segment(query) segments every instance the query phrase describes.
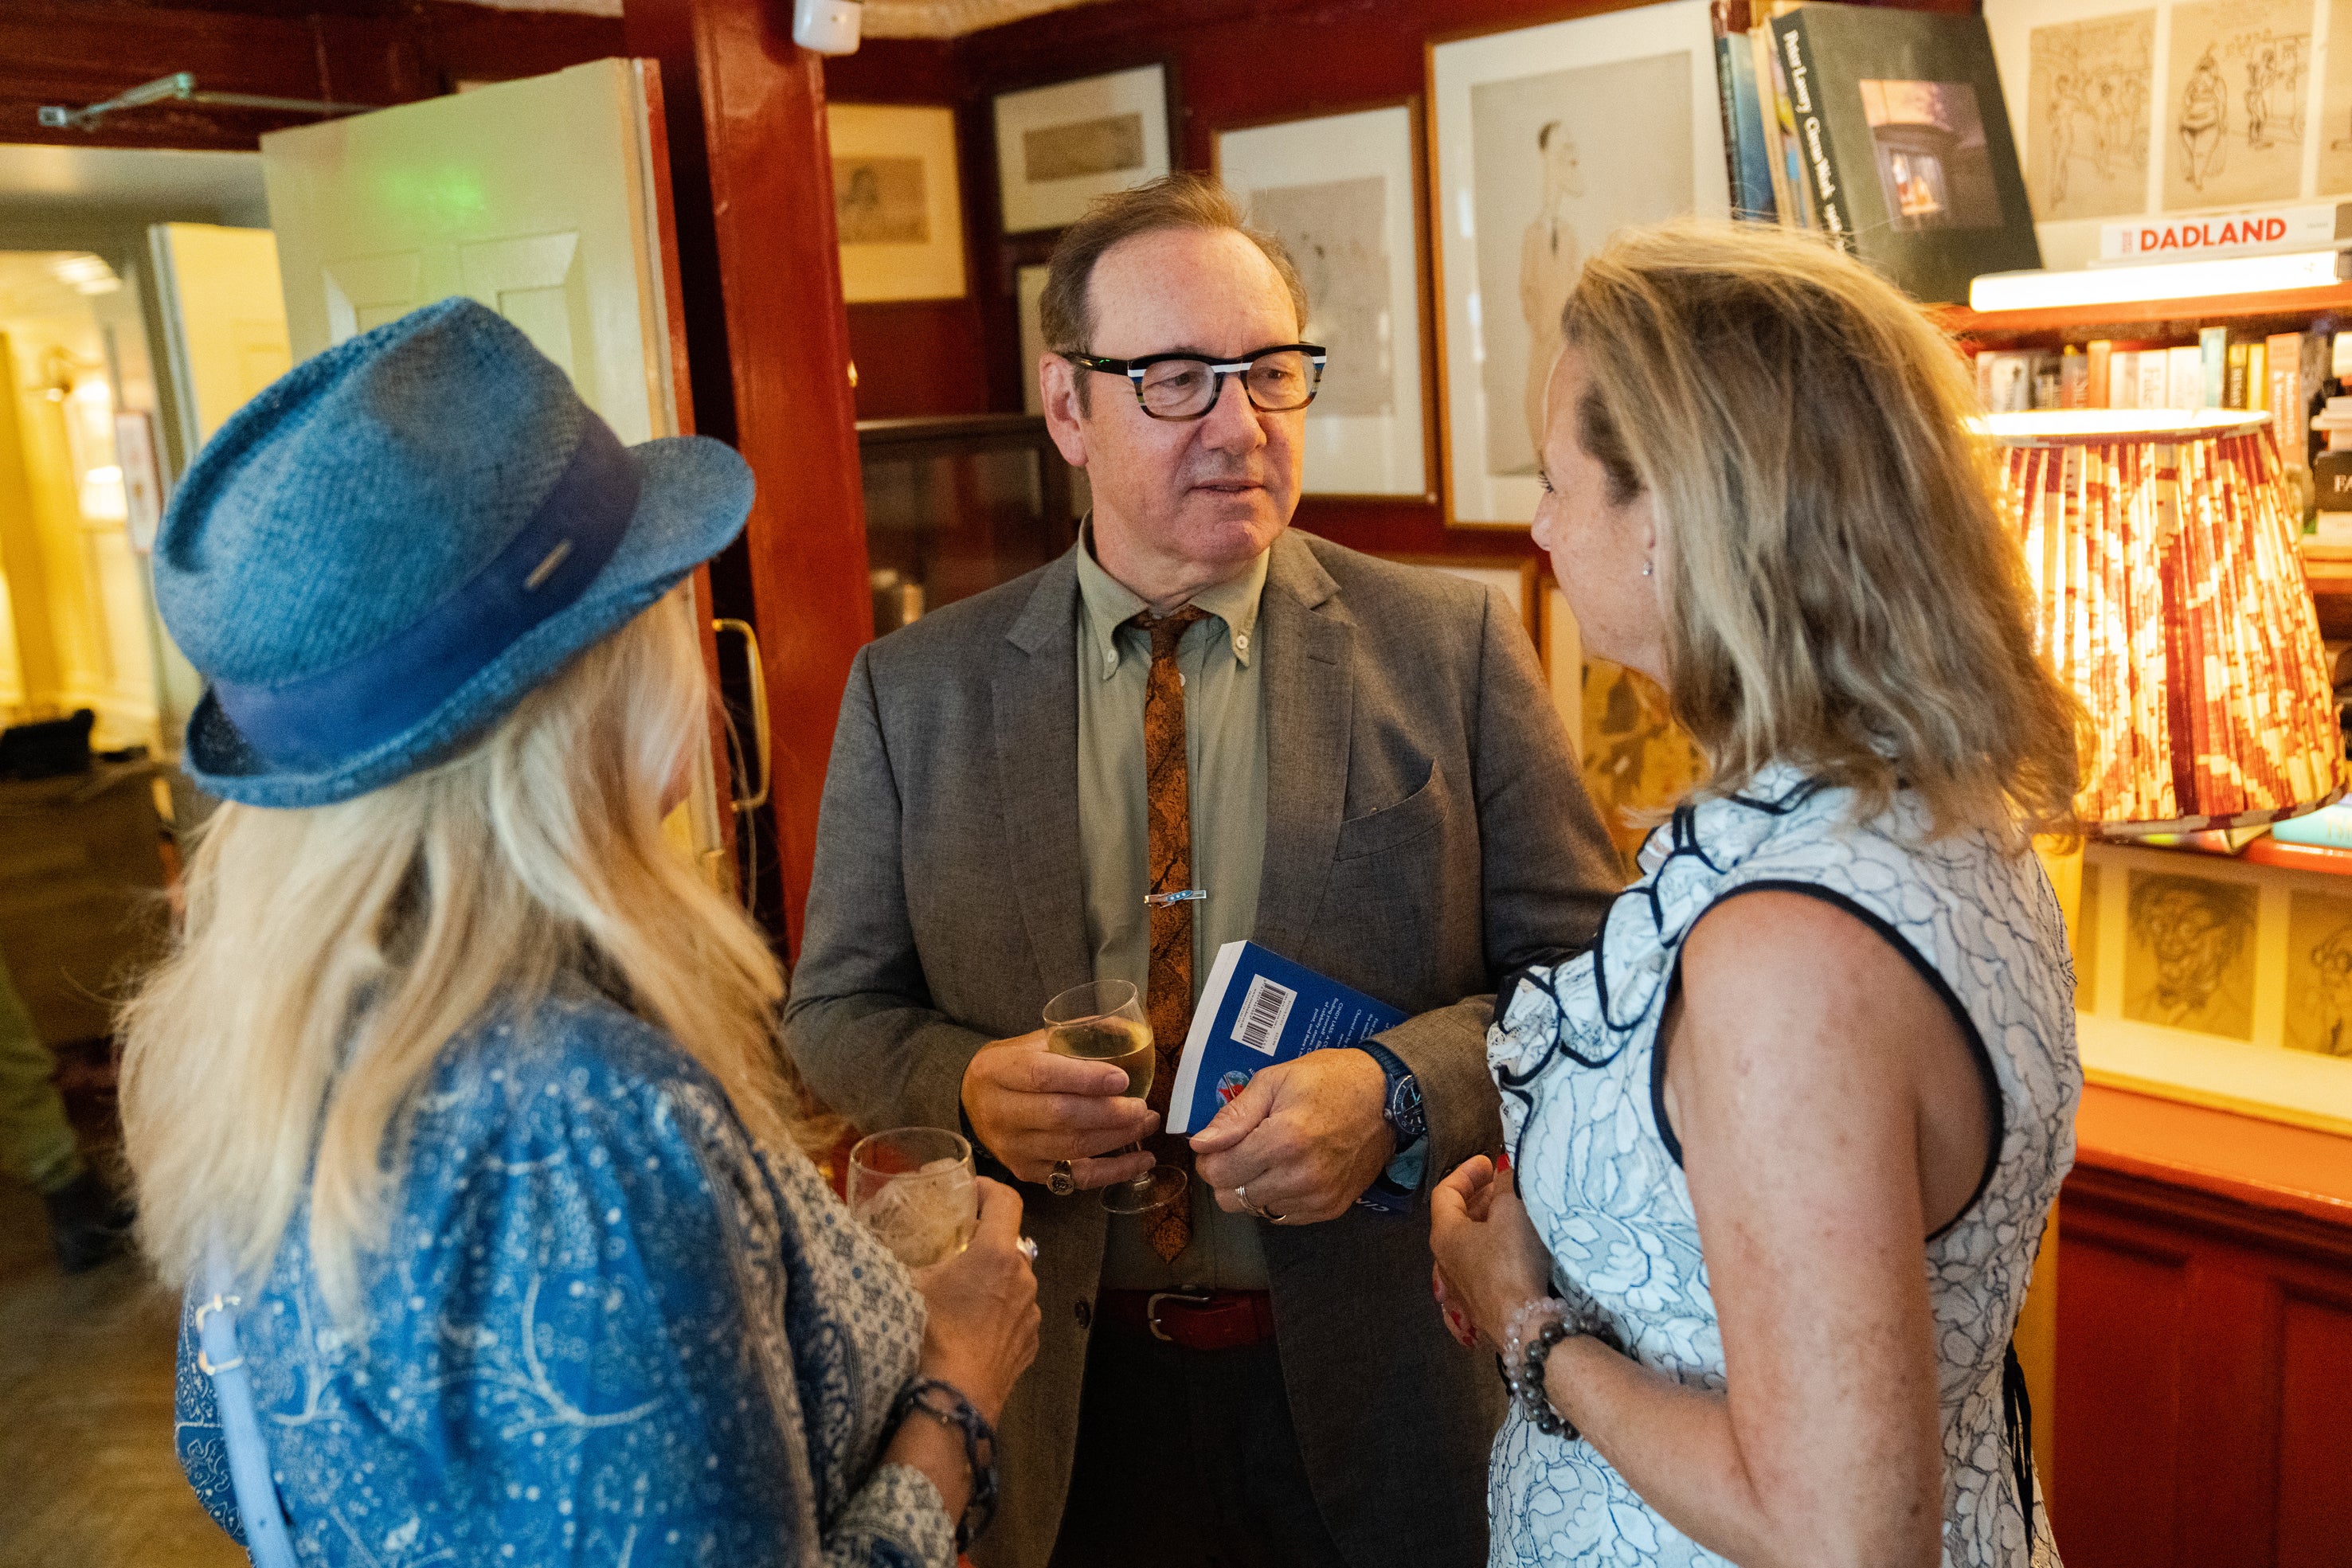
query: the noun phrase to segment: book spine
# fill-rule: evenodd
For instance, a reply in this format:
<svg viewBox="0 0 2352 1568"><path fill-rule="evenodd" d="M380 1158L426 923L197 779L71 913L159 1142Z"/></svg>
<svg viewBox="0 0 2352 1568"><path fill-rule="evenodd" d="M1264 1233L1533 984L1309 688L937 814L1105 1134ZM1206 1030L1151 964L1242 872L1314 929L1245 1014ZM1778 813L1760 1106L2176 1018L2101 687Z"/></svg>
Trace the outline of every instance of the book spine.
<svg viewBox="0 0 2352 1568"><path fill-rule="evenodd" d="M2177 403L2173 406L2201 409L2225 407L2229 332L2227 327L2205 327L2199 333L2200 379L2197 402Z"/></svg>
<svg viewBox="0 0 2352 1568"><path fill-rule="evenodd" d="M2126 410L2137 408L2140 382L2139 351L2125 350L2113 352L2109 406L2115 409Z"/></svg>
<svg viewBox="0 0 2352 1568"><path fill-rule="evenodd" d="M1794 224L1794 210L1787 186L1778 132L1778 101L1773 80L1769 26L1759 21L1750 26L1746 41L1749 50L1756 98L1757 125L1765 169L1779 221L1785 225Z"/></svg>
<svg viewBox="0 0 2352 1568"><path fill-rule="evenodd" d="M2086 347L2088 393L2086 406L2095 408L2112 407L2113 341L2106 340L2092 340Z"/></svg>
<svg viewBox="0 0 2352 1568"><path fill-rule="evenodd" d="M2201 345L2182 345L2169 350L2165 395L2155 406L2174 410L2193 410L2210 406L2205 401L2205 357Z"/></svg>
<svg viewBox="0 0 2352 1568"><path fill-rule="evenodd" d="M2069 409L2089 407L2087 360L2081 347L2070 344L2063 348L2059 363L2059 397L2057 406Z"/></svg>
<svg viewBox="0 0 2352 1568"><path fill-rule="evenodd" d="M1737 108L1738 99L1730 55L1730 11L1735 3L1745 8L1745 0L1712 0L1709 8L1718 85L1718 107L1729 196L1734 218L1745 216L1748 205L1740 155Z"/></svg>
<svg viewBox="0 0 2352 1568"><path fill-rule="evenodd" d="M1832 146L1820 94L1822 85L1813 78L1814 56L1802 11L1772 24L1787 67L1791 105L1808 183L1820 227L1843 247L1853 249L1851 200Z"/></svg>
<svg viewBox="0 0 2352 1568"><path fill-rule="evenodd" d="M2135 406L2143 409L2166 409L2172 406L2169 399L2168 380L2170 370L2170 353L2163 348L2141 350L2137 358L2139 372L2139 388Z"/></svg>
<svg viewBox="0 0 2352 1568"><path fill-rule="evenodd" d="M2219 406L2226 409L2243 410L2249 406L2247 400L2251 345L2242 341L2229 343L2226 353L2222 394Z"/></svg>
<svg viewBox="0 0 2352 1568"><path fill-rule="evenodd" d="M1763 68L1759 75L1768 76L1772 83L1771 112L1769 120L1770 144L1774 150L1775 187L1787 220L1792 226L1807 229L1817 228L1809 181L1803 168L1785 66L1779 48L1772 21L1768 17L1759 21L1755 34Z"/></svg>
<svg viewBox="0 0 2352 1568"><path fill-rule="evenodd" d="M2301 385L2303 339L2300 333L2275 334L2266 340L2267 400L2274 439L2284 462L2307 470L2309 463L2308 434L2299 415L2304 403Z"/></svg>

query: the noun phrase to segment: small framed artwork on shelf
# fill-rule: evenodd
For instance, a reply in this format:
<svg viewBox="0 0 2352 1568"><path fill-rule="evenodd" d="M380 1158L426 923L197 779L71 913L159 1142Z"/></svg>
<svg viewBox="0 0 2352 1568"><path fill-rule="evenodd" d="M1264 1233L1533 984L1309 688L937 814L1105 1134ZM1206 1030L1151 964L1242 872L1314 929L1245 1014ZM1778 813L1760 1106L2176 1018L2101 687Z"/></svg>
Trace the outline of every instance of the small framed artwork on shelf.
<svg viewBox="0 0 2352 1568"><path fill-rule="evenodd" d="M1097 196L1133 187L1167 174L1171 167L1167 68L1152 65L997 95L993 106L1003 232L1011 235L1059 228L1073 223Z"/></svg>
<svg viewBox="0 0 2352 1568"><path fill-rule="evenodd" d="M2085 848L2077 915L2070 928L2077 982L2078 1034L2086 1074L2093 1082L2343 1134L2352 1128L2352 875L2222 856L2094 841Z"/></svg>
<svg viewBox="0 0 2352 1568"><path fill-rule="evenodd" d="M851 304L964 298L967 288L953 111L943 107L835 103L826 109L834 171L836 220L845 298Z"/></svg>
<svg viewBox="0 0 2352 1568"><path fill-rule="evenodd" d="M1559 316L1586 258L1621 226L1690 214L1726 219L1731 211L1712 34L1706 0L1669 3L1433 43L1427 56L1438 331L1445 514L1449 525L1524 527L1532 519L1540 488L1538 464L1547 378L1560 346Z"/></svg>
<svg viewBox="0 0 2352 1568"><path fill-rule="evenodd" d="M1222 130L1214 138L1214 168L1255 225L1279 237L1299 271L1308 299L1302 338L1328 349L1329 361L1305 428L1304 491L1318 496L1433 497L1434 429L1428 416L1417 114L1412 99L1352 111Z"/></svg>

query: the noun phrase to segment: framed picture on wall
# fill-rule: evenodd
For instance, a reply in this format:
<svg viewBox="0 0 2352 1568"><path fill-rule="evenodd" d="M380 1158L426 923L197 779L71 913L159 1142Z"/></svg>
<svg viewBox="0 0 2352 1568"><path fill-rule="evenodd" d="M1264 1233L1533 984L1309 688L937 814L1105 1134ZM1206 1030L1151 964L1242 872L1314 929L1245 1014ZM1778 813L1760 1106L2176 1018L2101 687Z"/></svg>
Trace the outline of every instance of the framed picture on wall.
<svg viewBox="0 0 2352 1568"><path fill-rule="evenodd" d="M993 107L1003 231L1016 234L1063 227L1076 220L1094 198L1165 176L1171 170L1171 136L1166 68L1150 66L997 95Z"/></svg>
<svg viewBox="0 0 2352 1568"><path fill-rule="evenodd" d="M1416 106L1410 99L1354 111L1219 131L1214 139L1215 171L1258 225L1279 236L1300 271L1309 299L1303 337L1330 352L1323 380L1306 423L1304 491L1309 495L1433 497L1433 430L1428 418Z"/></svg>
<svg viewBox="0 0 2352 1568"><path fill-rule="evenodd" d="M1038 364L1045 350L1040 305L1050 269L1046 265L1021 266L1015 271L1015 288L1018 317L1018 335L1024 408L1025 414L1041 415L1043 408Z"/></svg>
<svg viewBox="0 0 2352 1568"><path fill-rule="evenodd" d="M963 298L967 287L953 111L942 107L834 103L827 107L843 286L849 304Z"/></svg>
<svg viewBox="0 0 2352 1568"><path fill-rule="evenodd" d="M1730 204L1707 0L1673 0L1666 4L1432 43L1427 57L1439 355L1445 513L1449 525L1523 527L1532 519L1539 489L1537 465L1546 378L1559 347L1559 314L1585 259L1618 227L1686 214L1727 218Z"/></svg>

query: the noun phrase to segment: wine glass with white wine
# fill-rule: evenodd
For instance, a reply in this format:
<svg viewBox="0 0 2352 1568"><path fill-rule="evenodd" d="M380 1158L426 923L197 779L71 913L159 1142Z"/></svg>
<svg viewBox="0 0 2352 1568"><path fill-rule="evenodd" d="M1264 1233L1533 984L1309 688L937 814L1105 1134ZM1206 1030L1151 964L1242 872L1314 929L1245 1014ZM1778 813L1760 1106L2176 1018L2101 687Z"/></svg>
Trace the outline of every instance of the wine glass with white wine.
<svg viewBox="0 0 2352 1568"><path fill-rule="evenodd" d="M1126 980L1101 980L1076 986L1055 996L1044 1010L1049 1051L1076 1059L1108 1061L1125 1070L1129 1077L1128 1097L1148 1097L1155 1073L1154 1039L1136 986ZM1164 1207L1184 1196L1189 1180L1181 1167L1160 1163L1139 1177L1108 1186L1102 1191L1103 1207L1117 1214L1142 1214ZM1122 1153L1140 1152L1139 1142Z"/></svg>

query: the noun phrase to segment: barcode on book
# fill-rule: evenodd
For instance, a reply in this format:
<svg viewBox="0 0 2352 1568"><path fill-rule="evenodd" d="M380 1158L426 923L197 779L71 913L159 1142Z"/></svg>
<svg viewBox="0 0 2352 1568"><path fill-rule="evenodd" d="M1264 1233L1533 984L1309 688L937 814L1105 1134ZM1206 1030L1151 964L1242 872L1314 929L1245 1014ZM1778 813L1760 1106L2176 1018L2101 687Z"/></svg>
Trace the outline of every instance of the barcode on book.
<svg viewBox="0 0 2352 1568"><path fill-rule="evenodd" d="M1271 1056L1276 1052L1286 1022L1297 997L1296 991L1276 983L1263 975L1253 977L1231 1037L1240 1044Z"/></svg>

